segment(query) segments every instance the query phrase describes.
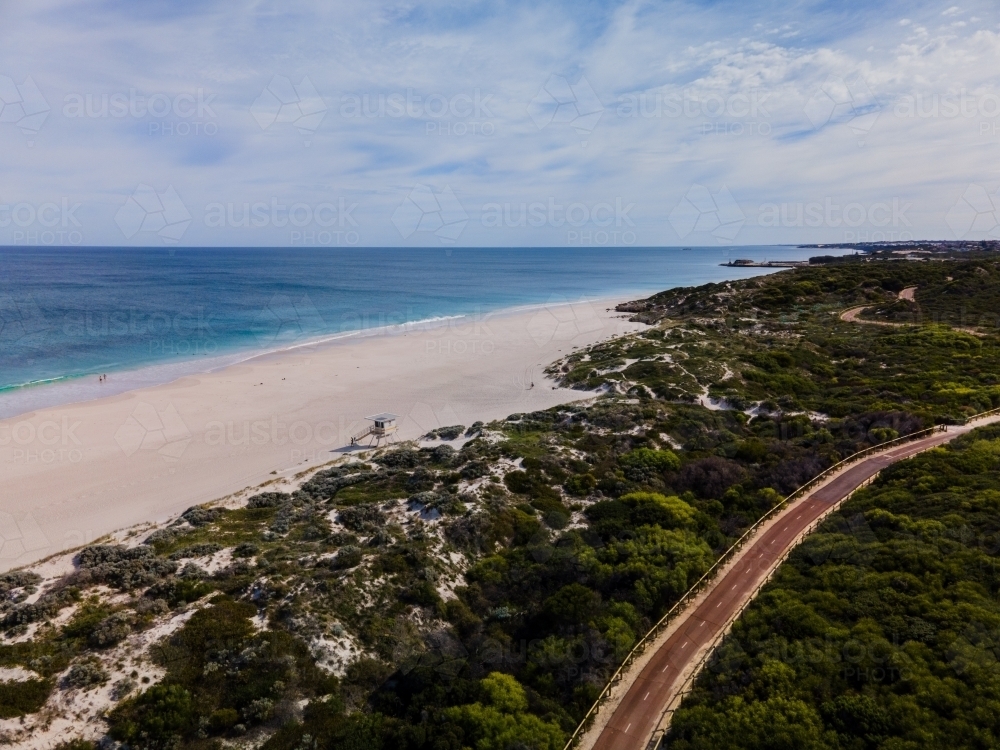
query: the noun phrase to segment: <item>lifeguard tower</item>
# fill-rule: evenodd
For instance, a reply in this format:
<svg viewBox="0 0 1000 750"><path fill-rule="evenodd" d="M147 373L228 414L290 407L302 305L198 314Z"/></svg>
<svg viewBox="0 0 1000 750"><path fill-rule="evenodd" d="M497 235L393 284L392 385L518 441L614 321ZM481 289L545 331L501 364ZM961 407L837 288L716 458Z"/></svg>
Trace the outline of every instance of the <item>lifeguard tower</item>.
<svg viewBox="0 0 1000 750"><path fill-rule="evenodd" d="M369 440L368 446L374 445L378 446L383 438L389 442L395 435L398 428L395 422L399 417L391 413L382 413L364 418L372 423L367 428L351 438L351 445L357 445L367 437Z"/></svg>

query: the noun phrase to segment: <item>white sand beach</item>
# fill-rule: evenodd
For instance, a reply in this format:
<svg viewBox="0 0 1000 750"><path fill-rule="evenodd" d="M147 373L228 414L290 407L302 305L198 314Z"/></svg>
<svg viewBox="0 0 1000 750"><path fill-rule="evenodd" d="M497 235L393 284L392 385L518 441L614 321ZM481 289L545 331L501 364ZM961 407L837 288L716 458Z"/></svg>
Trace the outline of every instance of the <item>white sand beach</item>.
<svg viewBox="0 0 1000 750"><path fill-rule="evenodd" d="M91 542L119 528L166 519L195 504L213 500L332 461L366 423L364 416L384 411L399 414L400 439L414 439L436 427L490 420L593 396L589 393L557 388L542 375L545 367L574 348L641 328L613 310L615 299L508 311L407 329L391 329L272 353L214 372L83 403L48 408L0 421L0 572Z"/></svg>

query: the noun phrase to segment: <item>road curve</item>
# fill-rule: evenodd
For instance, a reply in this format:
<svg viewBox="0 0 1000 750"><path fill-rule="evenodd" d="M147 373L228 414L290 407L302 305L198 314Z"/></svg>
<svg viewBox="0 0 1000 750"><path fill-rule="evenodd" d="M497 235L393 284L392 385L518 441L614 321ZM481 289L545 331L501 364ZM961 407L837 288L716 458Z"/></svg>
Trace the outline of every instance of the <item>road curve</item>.
<svg viewBox="0 0 1000 750"><path fill-rule="evenodd" d="M848 468L811 494L793 503L775 519L743 553L724 575L713 582L697 606L681 614L672 633L650 658L622 698L592 746L593 750L643 750L660 724L664 712L684 685L688 673L717 635L728 626L754 594L757 588L804 532L839 500L845 497L885 467L950 440L970 430L972 426L949 428L948 432L934 434L864 460Z"/></svg>

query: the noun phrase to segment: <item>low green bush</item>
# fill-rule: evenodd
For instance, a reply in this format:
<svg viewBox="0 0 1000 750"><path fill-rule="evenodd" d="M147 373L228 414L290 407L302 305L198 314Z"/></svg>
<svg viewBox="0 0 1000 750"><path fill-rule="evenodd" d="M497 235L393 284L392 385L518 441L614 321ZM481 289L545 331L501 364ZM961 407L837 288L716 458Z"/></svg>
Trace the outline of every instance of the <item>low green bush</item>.
<svg viewBox="0 0 1000 750"><path fill-rule="evenodd" d="M8 681L0 682L0 718L7 719L19 717L37 712L44 705L52 691L53 685L52 680L38 679L33 679L22 681Z"/></svg>

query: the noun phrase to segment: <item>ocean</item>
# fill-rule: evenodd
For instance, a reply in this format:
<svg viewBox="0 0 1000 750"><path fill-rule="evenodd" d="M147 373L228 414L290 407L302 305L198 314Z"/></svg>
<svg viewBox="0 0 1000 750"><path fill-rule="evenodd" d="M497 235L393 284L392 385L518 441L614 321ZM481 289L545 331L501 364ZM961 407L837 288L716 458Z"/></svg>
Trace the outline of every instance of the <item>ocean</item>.
<svg viewBox="0 0 1000 750"><path fill-rule="evenodd" d="M628 248L267 249L263 248L71 248L0 247L0 419L47 406L90 399L219 368L261 353L384 326L420 325L439 320L507 308L617 296L638 297L668 288L760 275L765 269L720 267L730 259L805 260L819 250L781 246L746 247ZM108 381L98 383L98 375L107 373Z"/></svg>

